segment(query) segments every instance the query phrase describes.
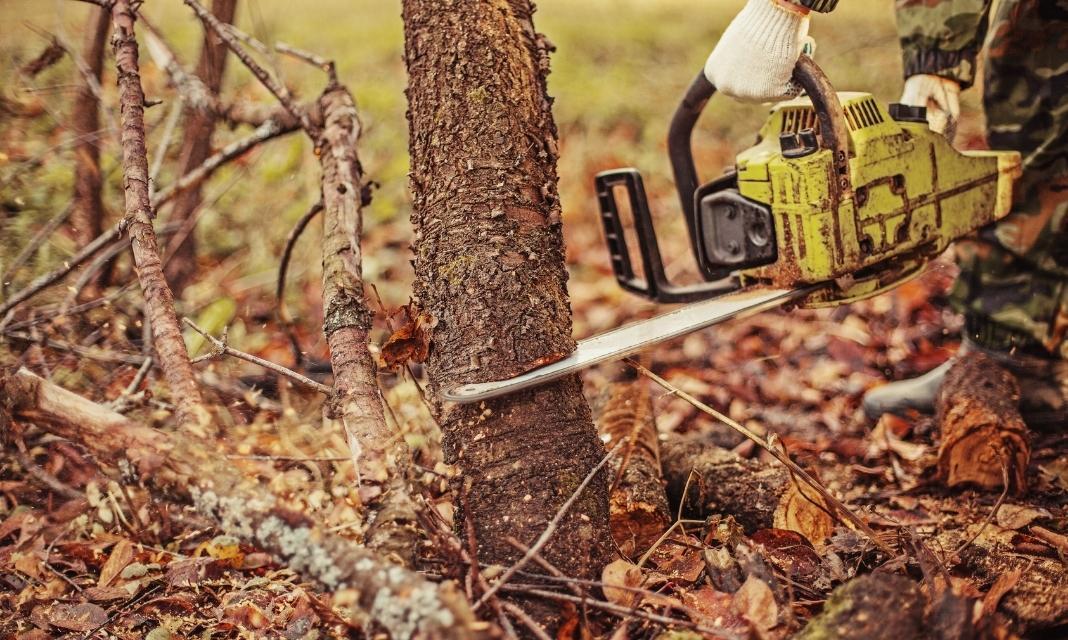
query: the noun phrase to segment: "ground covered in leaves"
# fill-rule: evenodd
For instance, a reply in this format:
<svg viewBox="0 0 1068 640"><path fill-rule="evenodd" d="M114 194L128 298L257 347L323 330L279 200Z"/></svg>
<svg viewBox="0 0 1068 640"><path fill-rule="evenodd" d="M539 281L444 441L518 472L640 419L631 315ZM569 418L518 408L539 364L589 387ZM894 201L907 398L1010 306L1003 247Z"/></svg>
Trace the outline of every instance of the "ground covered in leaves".
<svg viewBox="0 0 1068 640"><path fill-rule="evenodd" d="M557 592L564 622L558 638L687 636L788 638L815 616L863 606L873 597L903 625L933 624L942 637L1059 637L1068 621L1068 440L1063 433L1034 433L1029 496L1022 498L942 487L934 472L937 430L929 417L867 422L857 407L865 389L928 370L956 351L960 322L943 304L955 268L945 258L926 275L883 297L833 310L775 312L689 336L651 353L651 370L759 434L774 434L783 448L874 529L890 554L849 528L745 528L728 513L686 514L675 491L671 511L684 517L649 553L619 556L594 586L561 579L553 586L513 586ZM101 467L79 447L22 424L0 452L0 637L358 637L363 633L333 613L331 599L261 552L224 536L195 514ZM561 136L561 182L576 333L582 337L652 312L649 306L616 289L596 221L591 177L596 171L630 164L643 168L668 256L686 254L662 142L675 95L687 84L730 12L695 21L708 3L673 0L641 5L545 0L535 22L558 45L551 84ZM408 321L402 308L411 286L399 7L383 12L379 2L323 2L316 15L284 17L283 3L262 1L245 4L238 22L266 41L283 40L333 56L356 94L367 128L362 154L369 176L379 183L366 225L365 274L381 293L375 336L380 344ZM215 335L228 327L230 344L270 360L293 364L290 342L274 314L273 279L285 232L309 205L317 186L309 145L294 137L252 151L210 181L198 233L201 274L179 302L179 311ZM65 86L75 71L68 58L32 78L21 71L48 43L45 30L77 42L78 16L17 2L0 10L10 24L21 10L18 37L0 44L4 85L0 115L0 178L5 296L59 264L75 249L69 234L60 228L18 270L7 271L20 250L63 207L71 186ZM366 528L343 433L321 420L319 397L243 362L212 360L199 365L202 384L224 410L218 454L342 535L360 539ZM71 312L70 290L59 286L20 309L0 342L0 357L148 424L166 426L173 409L155 370L142 377L141 304L127 259L120 257L106 304ZM463 579L466 572L432 542L449 530L455 508L416 363L381 374L390 417L416 454L417 472L433 530L423 550L426 572ZM836 83L893 99L898 68L888 1L876 11L842 11L852 29L816 28L824 63ZM770 456L673 394L654 391L656 425L662 446L681 438L703 438L755 464L775 466ZM298 341L313 361L326 357L318 308L318 231L313 224L297 249L287 298ZM715 102L695 143L706 177L751 139L762 114ZM166 5L157 16L190 66L195 55L195 27ZM107 131L103 153L110 210L120 210L115 131ZM868 630L810 625L803 637L894 637L894 627ZM149 110L152 150L165 138L166 105ZM149 97L166 94L166 76L146 62ZM963 128L964 144L975 145L980 124L973 109ZM254 95L245 76L234 72L228 90ZM210 351L204 340L192 332L186 338L194 356ZM299 91L305 79L284 61L275 61ZM162 184L178 145L163 144ZM616 611L581 605L581 593L615 606ZM684 277L693 265L683 257L668 267ZM591 390L601 385L601 371L586 375ZM115 78L106 75L105 109L110 98ZM855 585L860 594L831 591L843 584ZM238 134L220 130L217 146Z"/></svg>

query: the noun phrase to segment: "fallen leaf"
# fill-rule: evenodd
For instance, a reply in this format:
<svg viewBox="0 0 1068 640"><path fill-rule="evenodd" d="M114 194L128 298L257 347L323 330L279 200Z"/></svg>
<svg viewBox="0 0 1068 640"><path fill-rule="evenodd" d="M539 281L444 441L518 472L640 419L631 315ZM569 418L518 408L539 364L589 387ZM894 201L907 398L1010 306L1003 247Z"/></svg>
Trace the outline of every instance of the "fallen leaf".
<svg viewBox="0 0 1068 640"><path fill-rule="evenodd" d="M1051 518L1052 514L1048 510L1041 508L1037 508L1024 505L1006 504L1002 504L998 510L996 516L996 521L999 526L1008 529L1018 530L1029 525L1036 520L1043 518Z"/></svg>
<svg viewBox="0 0 1068 640"><path fill-rule="evenodd" d="M797 532L814 544L822 544L834 531L834 519L830 514L830 508L825 505L821 497L809 486L799 484L796 478L790 477L789 485L773 515L773 524L775 529L783 529Z"/></svg>
<svg viewBox="0 0 1068 640"><path fill-rule="evenodd" d="M705 569L705 564L702 556L703 546L696 537L674 534L662 542L649 556L650 560L655 566L659 572L673 580L694 583L698 580Z"/></svg>
<svg viewBox="0 0 1068 640"><path fill-rule="evenodd" d="M92 630L106 622L108 618L106 611L98 605L88 602L75 604L59 603L52 607L49 622L53 626L72 631L85 632Z"/></svg>
<svg viewBox="0 0 1068 640"><path fill-rule="evenodd" d="M706 585L695 590L681 593L680 598L683 603L692 610L689 614L693 622L735 633L740 637L749 637L750 623L735 607L735 599L733 595L719 591L710 586Z"/></svg>
<svg viewBox="0 0 1068 640"><path fill-rule="evenodd" d="M102 567L100 573L97 583L97 587L108 587L114 580L131 561L134 554L134 546L132 542L122 538L113 548L107 560Z"/></svg>
<svg viewBox="0 0 1068 640"><path fill-rule="evenodd" d="M380 359L379 366L388 369L396 369L409 362L423 362L428 355L432 329L436 326L437 322L434 317L424 312L420 312L413 317L411 307L407 306L403 308L407 319L404 325L392 333L386 342L380 349Z"/></svg>
<svg viewBox="0 0 1068 640"><path fill-rule="evenodd" d="M739 589L733 596L733 603L736 612L742 615L761 631L766 631L778 625L778 605L770 588L763 580L750 575Z"/></svg>
<svg viewBox="0 0 1068 640"><path fill-rule="evenodd" d="M821 572L822 563L812 544L802 535L794 531L779 529L761 529L750 536L753 542L761 545L764 550L763 557L790 578L805 583L809 583L815 580Z"/></svg>
<svg viewBox="0 0 1068 640"><path fill-rule="evenodd" d="M603 593L609 601L621 606L630 606L641 597L639 593L631 590L640 586L642 581L642 572L640 568L626 560L620 559L608 564L602 572Z"/></svg>

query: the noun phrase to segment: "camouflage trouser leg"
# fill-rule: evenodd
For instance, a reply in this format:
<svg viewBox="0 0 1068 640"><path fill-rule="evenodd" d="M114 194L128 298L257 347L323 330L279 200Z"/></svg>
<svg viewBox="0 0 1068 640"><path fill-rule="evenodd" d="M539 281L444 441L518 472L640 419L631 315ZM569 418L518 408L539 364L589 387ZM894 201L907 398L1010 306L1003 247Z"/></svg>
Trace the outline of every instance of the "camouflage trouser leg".
<svg viewBox="0 0 1068 640"><path fill-rule="evenodd" d="M956 307L965 313L968 329L975 342L995 349L1020 348L1025 351L1051 353L1068 358L1068 225L1068 0L1002 0L990 26L991 38L985 62L984 102L991 148L1021 151L1024 159L1024 174L1018 185L1013 212L978 242L961 244L957 251L962 272L951 294Z"/></svg>

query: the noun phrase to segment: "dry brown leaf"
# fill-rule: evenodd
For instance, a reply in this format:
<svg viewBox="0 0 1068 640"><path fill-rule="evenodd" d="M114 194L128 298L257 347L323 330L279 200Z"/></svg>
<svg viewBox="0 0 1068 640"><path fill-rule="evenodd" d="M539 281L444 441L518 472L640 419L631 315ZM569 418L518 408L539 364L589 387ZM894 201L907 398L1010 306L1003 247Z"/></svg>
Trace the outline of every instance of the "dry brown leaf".
<svg viewBox="0 0 1068 640"><path fill-rule="evenodd" d="M423 362L428 355L431 336L431 329L437 325L436 319L424 312L420 312L414 317L410 316L412 312L409 307L405 307L405 314L408 318L404 325L395 331L380 349L379 367L390 369L398 368L409 362Z"/></svg>
<svg viewBox="0 0 1068 640"><path fill-rule="evenodd" d="M775 529L783 529L799 533L815 545L821 544L833 534L835 522L830 510L812 487L799 485L796 478L791 477L790 481L773 516L773 524Z"/></svg>
<svg viewBox="0 0 1068 640"><path fill-rule="evenodd" d="M748 637L751 624L735 607L735 599L733 595L719 591L710 586L705 585L695 590L680 594L681 601L691 610L689 614L693 622L735 633L740 637Z"/></svg>
<svg viewBox="0 0 1068 640"><path fill-rule="evenodd" d="M742 615L761 631L766 631L778 625L778 607L771 589L763 580L750 575L733 597L735 611Z"/></svg>
<svg viewBox="0 0 1068 640"><path fill-rule="evenodd" d="M642 569L626 560L620 559L608 564L602 572L603 591L605 596L609 601L621 606L632 606L636 600L640 599L639 593L627 589L638 588L642 582Z"/></svg>
<svg viewBox="0 0 1068 640"><path fill-rule="evenodd" d="M92 630L106 622L108 618L106 611L98 605L91 603L79 603L75 604L59 603L52 608L49 619L51 625L70 631L85 632Z"/></svg>
<svg viewBox="0 0 1068 640"><path fill-rule="evenodd" d="M699 539L689 535L673 534L661 543L649 556L650 560L660 573L675 581L694 583L698 580L706 568L702 554L703 547Z"/></svg>
<svg viewBox="0 0 1068 640"><path fill-rule="evenodd" d="M1046 509L1033 507L1025 505L1007 504L1002 504L998 510L996 516L996 521L998 525L1004 528L1018 530L1029 525L1036 520L1043 518L1051 518L1052 514Z"/></svg>
<svg viewBox="0 0 1068 640"><path fill-rule="evenodd" d="M126 539L122 539L115 544L107 560L102 567L100 573L97 583L97 587L108 587L114 580L131 561L134 554L134 547L133 543Z"/></svg>

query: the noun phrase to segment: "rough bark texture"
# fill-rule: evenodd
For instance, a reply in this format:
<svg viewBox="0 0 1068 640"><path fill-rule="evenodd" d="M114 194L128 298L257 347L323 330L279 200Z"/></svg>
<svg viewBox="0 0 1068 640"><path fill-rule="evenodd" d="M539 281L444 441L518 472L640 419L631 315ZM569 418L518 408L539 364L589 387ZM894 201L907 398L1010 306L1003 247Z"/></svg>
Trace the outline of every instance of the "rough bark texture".
<svg viewBox="0 0 1068 640"><path fill-rule="evenodd" d="M414 204L416 292L419 307L437 319L427 364L432 391L468 382L501 379L538 362L563 356L573 349L556 173L557 142L545 85L549 44L533 30L531 3L525 0L407 0L403 3ZM505 539L510 535L529 546L604 454L576 376L491 402L438 409L447 458L461 469L468 507L458 514L458 525L472 519L481 562L508 564L520 555ZM568 513L543 555L568 575L596 579L611 550L605 474L601 474Z"/></svg>
<svg viewBox="0 0 1068 640"><path fill-rule="evenodd" d="M117 0L112 9L114 31L113 44L117 67L120 96L122 162L124 178L125 208L124 223L131 236L134 262L146 303L146 309L153 331L153 345L166 379L181 422L202 435L210 431L208 417L201 398L175 312L172 294L164 277L153 222L154 214L149 195L149 179L144 122L144 95L138 67L138 47L134 31L135 15L127 0Z"/></svg>
<svg viewBox="0 0 1068 640"><path fill-rule="evenodd" d="M948 486L971 484L987 489L1002 488L1006 473L1011 490L1022 495L1027 489L1026 473L1031 451L1028 430L1019 412L1020 387L1013 375L981 353L971 353L960 358L947 373L939 394L936 405L942 438L938 458L939 473Z"/></svg>
<svg viewBox="0 0 1068 640"><path fill-rule="evenodd" d="M749 533L766 528L788 529L800 533L814 543L820 543L833 532L834 521L827 506L819 506L819 497L813 490L791 480L788 470L776 463L766 463L741 457L729 450L718 447L705 434L668 439L662 450L662 463L669 497L675 506L682 502L683 516L699 519L714 515L731 516Z"/></svg>
<svg viewBox="0 0 1068 640"><path fill-rule="evenodd" d="M917 583L905 577L882 573L876 573L858 577L835 589L825 605L822 613L810 621L802 631L795 636L795 640L916 640L932 637L924 623L924 609L926 600Z"/></svg>
<svg viewBox="0 0 1068 640"><path fill-rule="evenodd" d="M200 166L211 154L212 147L211 143L217 120L216 115L212 110L187 107L183 142L179 162L179 175L184 175ZM221 87L227 58L227 48L211 29L205 28L196 74L210 95L217 95ZM194 234L190 233L174 250L166 269L167 280L178 296L196 271L196 248ZM176 197L171 212L171 220L184 221L190 218L201 204L201 192L198 185L184 191ZM230 24L233 20L238 0L215 0L212 5L212 11L219 21Z"/></svg>
<svg viewBox="0 0 1068 640"><path fill-rule="evenodd" d="M193 439L139 425L104 407L54 385L25 370L14 372L0 371L0 410L9 418L32 423L82 445L103 460L121 463L158 491L191 501L203 514L213 519L222 530L274 554L281 562L333 594L334 605L356 617L368 615L394 638L424 637L465 639L474 637L471 612L461 593L450 583L435 585L416 573L382 561L375 553L330 533L306 515L285 508L270 492L238 472L230 463ZM9 423L0 418L0 430Z"/></svg>
<svg viewBox="0 0 1068 640"><path fill-rule="evenodd" d="M102 179L100 168L100 145L99 100L88 79L79 74L79 86L71 111L71 127L77 139L74 149L75 162L74 177L74 191L70 218L79 246L84 246L92 242L103 230ZM93 8L90 28L87 35L83 58L87 73L99 83L102 76L105 50L111 17L107 9ZM103 279L107 275L104 270Z"/></svg>
<svg viewBox="0 0 1068 640"><path fill-rule="evenodd" d="M373 316L367 305L362 277L361 255L363 174L356 150L361 128L352 94L343 86L331 86L320 99L324 123L320 144L321 180L324 225L323 246L323 277L324 332L329 345L334 381L334 394L328 407L329 416L343 422L355 465L362 483L381 484L386 492L371 507L377 514L367 536L369 544L407 567L413 564L418 535L411 525L415 519L415 509L397 466L406 467L406 452L404 440L387 425L377 379L376 365L367 345Z"/></svg>
<svg viewBox="0 0 1068 640"><path fill-rule="evenodd" d="M387 455L393 434L387 426L377 384L375 365L367 346L373 315L366 303L362 278L362 260L359 239L362 233L362 216L360 194L362 187L362 170L355 150L360 133L360 124L351 94L344 87L332 87L320 99L325 120L320 151L324 229L322 263L324 330L330 349L335 391L332 413L343 421L361 480L380 483L388 477Z"/></svg>
<svg viewBox="0 0 1068 640"><path fill-rule="evenodd" d="M647 381L627 365L614 365L611 380L592 403L598 430L609 449L622 441L626 443L621 451L610 463L610 524L612 535L620 551L629 558L635 559L647 550L670 526L672 519L662 478L656 421Z"/></svg>

